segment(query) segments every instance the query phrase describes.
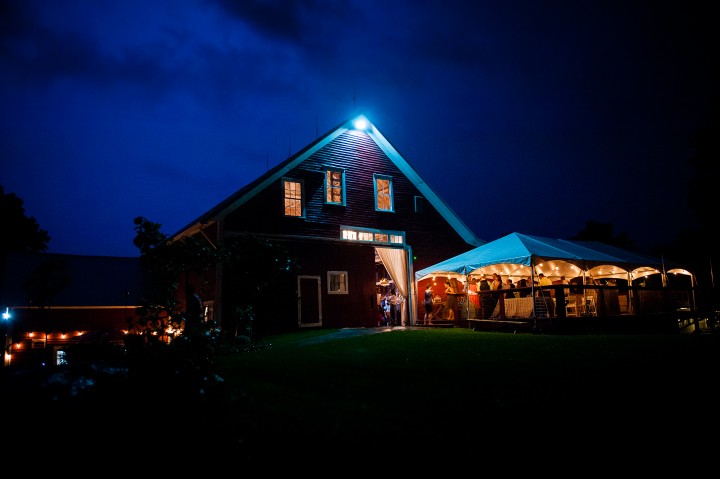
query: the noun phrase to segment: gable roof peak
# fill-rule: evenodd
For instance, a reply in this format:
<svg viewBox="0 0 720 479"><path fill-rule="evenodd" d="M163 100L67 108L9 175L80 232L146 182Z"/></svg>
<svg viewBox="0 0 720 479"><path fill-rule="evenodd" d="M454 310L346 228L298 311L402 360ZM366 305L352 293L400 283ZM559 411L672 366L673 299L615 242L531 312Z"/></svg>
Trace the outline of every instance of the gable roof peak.
<svg viewBox="0 0 720 479"><path fill-rule="evenodd" d="M251 198L303 162L319 150L343 134L351 130L359 130L365 132L370 138L408 179L431 205L436 209L466 243L476 246L486 243L478 238L455 213L431 188L364 114L358 114L341 123L259 177L238 190L232 195L198 218L174 235L173 240L196 232L201 225L220 220L229 213L246 202Z"/></svg>

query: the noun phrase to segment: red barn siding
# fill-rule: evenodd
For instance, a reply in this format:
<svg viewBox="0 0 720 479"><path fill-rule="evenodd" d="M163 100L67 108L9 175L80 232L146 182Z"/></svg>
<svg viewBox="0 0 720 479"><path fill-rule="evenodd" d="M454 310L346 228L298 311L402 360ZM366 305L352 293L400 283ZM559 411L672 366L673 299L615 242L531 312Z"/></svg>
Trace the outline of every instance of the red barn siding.
<svg viewBox="0 0 720 479"><path fill-rule="evenodd" d="M375 297L375 286L374 249L371 245L307 239L298 241L281 240L275 240L288 249L291 254L301 259L302 268L299 275L320 276L321 295L322 326L335 328L354 327L371 327L377 325L371 302ZM259 327L264 332L286 331L298 328L297 283L287 284L287 290L276 291L256 312ZM348 294L328 294L327 275L328 271L346 271L348 275ZM228 283L223 294L230 295L239 293Z"/></svg>
<svg viewBox="0 0 720 479"><path fill-rule="evenodd" d="M472 248L427 201L422 212L416 212L415 198L423 195L366 133L352 130L344 133L283 176L304 182L305 218L286 217L283 213L282 180L276 180L226 217L225 234L248 231L262 234L340 240L340 225L406 232L406 241L417 259L413 266L414 270L421 269ZM319 274L325 287L327 270L349 270L351 281L361 281L362 285L354 285L348 298L340 299L337 295L323 296L323 325L339 327L369 325L374 319L369 298L375 294L374 253L372 247L366 247L368 253L360 256L361 261L354 260L358 245L347 243L331 247L318 243L311 247L293 247L303 269L301 274ZM330 205L324 203L324 172L328 167L344 169L345 175L346 206ZM386 175L393 178L394 212L375 211L374 174ZM336 249L342 258L342 268L331 263ZM296 304L292 304L283 315L296 316ZM287 322L276 317L274 321Z"/></svg>
<svg viewBox="0 0 720 479"><path fill-rule="evenodd" d="M281 181L276 181L229 216L226 221L226 231L252 231L265 233L299 235L329 238L339 238L339 224L370 228L406 231L407 242L422 262L418 270L471 248L428 202L422 213L415 213L415 196L423 196L394 164L365 133L347 132L336 140L320 150L294 169L287 173L284 177L302 180L304 185L306 215L305 219L285 217L282 210ZM324 171L327 166L345 169L346 185L346 206L324 204ZM393 178L394 212L380 212L375 210L373 183L373 174L389 175ZM342 149L351 147L362 161Z"/></svg>
<svg viewBox="0 0 720 479"><path fill-rule="evenodd" d="M282 241L297 259L301 268L300 275L320 276L323 292L322 308L323 326L336 327L376 325L377 319L374 302L376 277L374 246L341 240L340 225L404 233L409 250L416 259L409 258L410 273L471 249L465 238L449 222L456 219L445 218L448 211L438 212L429 200L424 202L424 209L416 211L416 198L423 198L416 175L399 155L388 156L378 143L385 140L367 132L342 127L334 138L332 132L246 186L205 215L208 222L217 221L221 239L244 233L258 234L274 241ZM258 324L291 327L297 327L297 283L285 285L270 302L273 307L257 313ZM302 181L304 218L284 217L283 204L282 178ZM343 169L345 176L345 205L325 204L324 191L325 171L329 168ZM392 178L393 196L393 212L375 210L374 174ZM350 295L327 295L327 274L329 270L348 271ZM215 305L222 316L229 309L222 298L238 294L231 285L221 284L222 292ZM204 222L198 219L195 227Z"/></svg>

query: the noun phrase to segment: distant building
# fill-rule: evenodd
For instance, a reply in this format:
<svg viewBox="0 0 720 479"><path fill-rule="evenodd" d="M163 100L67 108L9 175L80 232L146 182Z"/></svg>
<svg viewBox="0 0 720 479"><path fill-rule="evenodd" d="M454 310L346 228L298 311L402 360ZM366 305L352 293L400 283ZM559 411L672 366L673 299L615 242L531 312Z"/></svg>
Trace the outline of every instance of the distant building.
<svg viewBox="0 0 720 479"><path fill-rule="evenodd" d="M146 280L142 273L139 258L70 255L43 253L11 253L3 259L0 280L0 306L8 318L1 319L4 342L4 364L62 364L62 353L65 346L93 338L103 337L108 341L121 342L129 327L129 320L135 317L136 308L145 288Z"/></svg>

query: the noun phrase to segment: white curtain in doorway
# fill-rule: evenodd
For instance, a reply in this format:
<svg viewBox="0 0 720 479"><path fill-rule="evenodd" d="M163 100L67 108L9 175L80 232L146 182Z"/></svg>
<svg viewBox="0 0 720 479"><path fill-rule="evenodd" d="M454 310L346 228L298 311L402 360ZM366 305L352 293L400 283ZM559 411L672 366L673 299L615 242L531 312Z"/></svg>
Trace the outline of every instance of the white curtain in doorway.
<svg viewBox="0 0 720 479"><path fill-rule="evenodd" d="M392 279L398 292L401 294L404 299L401 305L401 324L405 326L407 313L406 310L406 302L408 297L407 284L407 269L406 250L398 248L386 248L376 247L376 250L385 267Z"/></svg>

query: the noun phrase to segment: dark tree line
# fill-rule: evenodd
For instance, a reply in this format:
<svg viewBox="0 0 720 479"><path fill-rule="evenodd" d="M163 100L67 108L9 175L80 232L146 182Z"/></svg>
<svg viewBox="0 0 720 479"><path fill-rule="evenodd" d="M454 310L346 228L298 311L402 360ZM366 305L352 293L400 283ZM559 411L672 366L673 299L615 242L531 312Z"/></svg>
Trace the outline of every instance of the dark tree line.
<svg viewBox="0 0 720 479"><path fill-rule="evenodd" d="M29 252L34 253L46 251L51 238L47 231L40 228L35 218L26 214L23 201L14 193L5 193L4 187L0 184L0 221L6 232L0 236L0 256L12 252Z"/></svg>

